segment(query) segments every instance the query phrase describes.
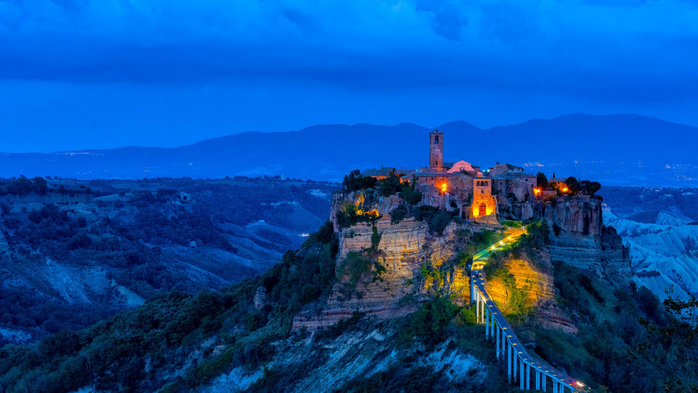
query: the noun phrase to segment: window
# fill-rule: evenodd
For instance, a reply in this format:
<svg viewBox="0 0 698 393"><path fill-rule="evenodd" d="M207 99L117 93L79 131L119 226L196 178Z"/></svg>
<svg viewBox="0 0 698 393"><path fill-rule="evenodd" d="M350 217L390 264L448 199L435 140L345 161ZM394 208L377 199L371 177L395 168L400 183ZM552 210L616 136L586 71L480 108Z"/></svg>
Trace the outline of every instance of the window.
<svg viewBox="0 0 698 393"><path fill-rule="evenodd" d="M434 141L435 144L439 144L439 137L440 136L436 135Z"/></svg>

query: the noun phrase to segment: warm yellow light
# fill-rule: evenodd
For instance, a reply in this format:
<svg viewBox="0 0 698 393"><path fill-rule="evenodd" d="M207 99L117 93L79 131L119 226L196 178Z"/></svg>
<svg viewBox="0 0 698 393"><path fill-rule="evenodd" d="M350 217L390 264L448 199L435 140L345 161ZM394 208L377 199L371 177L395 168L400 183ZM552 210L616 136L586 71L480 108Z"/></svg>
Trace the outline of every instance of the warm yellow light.
<svg viewBox="0 0 698 393"><path fill-rule="evenodd" d="M541 190L538 188L534 188L534 194L536 195L540 194Z"/></svg>
<svg viewBox="0 0 698 393"><path fill-rule="evenodd" d="M566 187L564 187L562 191L564 192L568 192L568 188Z"/></svg>

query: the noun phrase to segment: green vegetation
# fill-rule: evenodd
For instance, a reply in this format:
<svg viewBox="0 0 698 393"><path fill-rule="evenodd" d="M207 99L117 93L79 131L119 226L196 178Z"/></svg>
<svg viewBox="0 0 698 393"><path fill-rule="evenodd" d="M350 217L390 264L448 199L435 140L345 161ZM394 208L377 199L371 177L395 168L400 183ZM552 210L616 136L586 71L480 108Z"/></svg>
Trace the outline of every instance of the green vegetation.
<svg viewBox="0 0 698 393"><path fill-rule="evenodd" d="M501 222L502 225L514 228L522 228L523 224L521 221L512 221L506 220Z"/></svg>
<svg viewBox="0 0 698 393"><path fill-rule="evenodd" d="M669 323L657 323L658 318L657 311L659 303L657 299L643 287L637 295L638 306L645 312L648 318L640 318L639 322L646 331L645 339L631 351L631 355L646 367L642 368L656 377L656 384L667 392L684 391L698 392L698 370L695 365L698 360L698 300L694 297L684 300L674 298L670 295L663 303L664 307L670 318Z"/></svg>
<svg viewBox="0 0 698 393"><path fill-rule="evenodd" d="M4 392L64 392L92 384L102 390L121 391L155 391L167 382L172 382L168 389L172 391L197 386L238 365L251 368L269 358L274 352L268 344L270 340L286 337L290 334L291 318L303 305L329 294L335 279L335 257L338 247L336 236L328 238L327 227L315 236L316 243L306 245L305 251L285 253L282 261L260 277L250 279L219 292L201 292L194 296L177 291L157 296L138 309L121 313L88 329L74 333L64 333L44 338L33 345L25 346L8 345L0 349L0 385ZM146 370L143 362L148 358L154 370L160 370L165 367L181 367L204 341L217 335L224 347L219 355L210 355L187 372L185 376L173 381L161 380L159 374ZM260 309L255 308L253 298L259 286L266 290L266 305Z"/></svg>
<svg viewBox="0 0 698 393"><path fill-rule="evenodd" d="M460 308L451 302L450 299L442 297L435 297L428 302L422 304L419 310L406 318L403 326L399 332L399 341L406 345L410 345L417 339L423 342L434 344L444 340L448 325L460 313Z"/></svg>
<svg viewBox="0 0 698 393"><path fill-rule="evenodd" d="M378 183L380 191L380 195L387 197L391 195L397 194L401 192L403 188L399 177L398 177L393 174L389 174L391 175L385 178L386 179L381 179Z"/></svg>
<svg viewBox="0 0 698 393"><path fill-rule="evenodd" d="M547 176L542 172L538 172L537 177L537 186L542 188L543 189L547 188L549 184Z"/></svg>
<svg viewBox="0 0 698 393"><path fill-rule="evenodd" d="M375 187L378 181L374 178L369 176L363 176L360 170L357 169L352 171L344 177L342 184L345 191L352 192L362 190L371 189Z"/></svg>
<svg viewBox="0 0 698 393"><path fill-rule="evenodd" d="M391 224L397 224L403 220L407 215L408 214L408 210L407 206L403 203L401 203L394 209L390 212L391 220Z"/></svg>
<svg viewBox="0 0 698 393"><path fill-rule="evenodd" d="M259 273L278 262L280 254L299 245L299 239L271 227L285 228L289 232L305 232L309 225L315 226L324 221L330 206L329 198L316 196L317 192L328 194L338 186L294 181L282 186L279 179L198 180L161 178L138 181L112 180L78 181L69 179L41 178L29 179L21 178L0 181L0 228L8 242L9 251L0 254L0 271L9 271L6 282L27 282L29 286L0 285L0 327L22 330L35 339L64 330L83 329L128 307L121 299L114 299L106 287L113 280L146 300L174 289L191 294L208 289L219 290L229 283L235 283ZM54 287L47 281L55 268L73 272L86 272L66 282L67 286L75 286L88 297L89 303L66 301L62 295L63 290ZM45 194L42 198L51 201L38 208L15 197ZM263 221L271 229L245 229L250 223ZM242 259L253 259L253 267L237 261ZM8 342L0 335L0 345ZM87 282L87 288L81 286L81 279ZM203 274L192 274L192 269L198 270ZM80 196L70 200L65 195Z"/></svg>
<svg viewBox="0 0 698 393"><path fill-rule="evenodd" d="M355 288L361 277L367 274L371 271L372 263L371 259L362 252L351 251L347 253L346 258L339 264L339 269L340 276L348 276L351 287Z"/></svg>
<svg viewBox="0 0 698 393"><path fill-rule="evenodd" d="M92 194L92 190L89 188L84 186L77 188L67 188L63 186L55 187L50 187L46 179L40 177L36 177L29 179L22 175L20 177L7 180L0 179L0 196L8 195L19 196L23 196L35 193L41 195L45 195L49 193L67 194L73 196L80 194Z"/></svg>
<svg viewBox="0 0 698 393"><path fill-rule="evenodd" d="M342 207L338 210L336 218L340 228L347 228L360 223L375 223L380 217L379 215L371 214L362 210L365 203L362 203L360 207L357 207L353 202L349 201L342 205Z"/></svg>
<svg viewBox="0 0 698 393"><path fill-rule="evenodd" d="M428 227L430 232L438 235L442 235L445 229L452 220L453 216L444 210L439 210L429 221L429 225Z"/></svg>
<svg viewBox="0 0 698 393"><path fill-rule="evenodd" d="M529 294L532 288L532 282L527 282L519 288L516 278L510 272L505 263L506 259L506 253L500 253L491 256L488 262L483 269L488 281L500 279L504 287L507 300L505 304L499 304L500 309L510 322L518 323L522 323L532 310L532 305L529 299Z"/></svg>
<svg viewBox="0 0 698 393"><path fill-rule="evenodd" d="M646 331L641 323L642 318L660 326L666 326L668 318L657 299L650 291L643 287L638 290L632 283L630 289L622 286L614 287L599 279L588 275L576 268L560 262L553 262L555 286L559 292L558 302L565 308L569 315L575 316L575 324L579 329L579 334L573 335L538 327L530 328L538 343L535 352L545 360L567 370L569 374L583 381L595 381L614 392L636 392L681 391L673 389L666 389L657 383L656 373L648 372L648 364L641 360L633 360L631 355L646 342Z"/></svg>

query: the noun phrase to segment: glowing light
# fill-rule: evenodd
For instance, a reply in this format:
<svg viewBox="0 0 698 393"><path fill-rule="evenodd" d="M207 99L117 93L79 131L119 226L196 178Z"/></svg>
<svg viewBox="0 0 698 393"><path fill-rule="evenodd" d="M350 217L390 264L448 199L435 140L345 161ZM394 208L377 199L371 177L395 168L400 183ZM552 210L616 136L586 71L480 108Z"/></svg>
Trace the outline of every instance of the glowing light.
<svg viewBox="0 0 698 393"><path fill-rule="evenodd" d="M541 192L542 191L538 188L534 188L534 193L535 195L539 195Z"/></svg>
<svg viewBox="0 0 698 393"><path fill-rule="evenodd" d="M568 192L570 190L566 187L565 187L561 190L564 192Z"/></svg>

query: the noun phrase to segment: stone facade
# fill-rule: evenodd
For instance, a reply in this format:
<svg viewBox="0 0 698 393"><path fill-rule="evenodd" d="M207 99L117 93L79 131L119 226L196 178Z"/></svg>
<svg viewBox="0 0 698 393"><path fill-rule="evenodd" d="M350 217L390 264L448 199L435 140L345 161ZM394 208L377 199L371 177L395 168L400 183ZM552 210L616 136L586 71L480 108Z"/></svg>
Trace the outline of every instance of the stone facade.
<svg viewBox="0 0 698 393"><path fill-rule="evenodd" d="M516 173L522 175L524 174L523 168L515 166L510 164L504 163L499 163L499 161L496 165L490 168L490 177L506 176L507 174L511 174Z"/></svg>
<svg viewBox="0 0 698 393"><path fill-rule="evenodd" d="M475 178L473 181L473 200L471 206L469 218L475 218L492 215L497 213L497 200L492 194L492 180L487 178Z"/></svg>
<svg viewBox="0 0 698 393"><path fill-rule="evenodd" d="M430 133L429 165L430 168L438 172L443 172L443 134L437 130Z"/></svg>
<svg viewBox="0 0 698 393"><path fill-rule="evenodd" d="M497 177L499 178L493 178L493 187L495 195L502 196L499 200L506 198L512 198L516 201L525 201L534 198L534 185L522 179L516 178L509 179L507 178Z"/></svg>

